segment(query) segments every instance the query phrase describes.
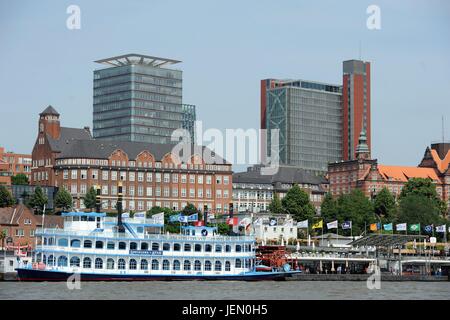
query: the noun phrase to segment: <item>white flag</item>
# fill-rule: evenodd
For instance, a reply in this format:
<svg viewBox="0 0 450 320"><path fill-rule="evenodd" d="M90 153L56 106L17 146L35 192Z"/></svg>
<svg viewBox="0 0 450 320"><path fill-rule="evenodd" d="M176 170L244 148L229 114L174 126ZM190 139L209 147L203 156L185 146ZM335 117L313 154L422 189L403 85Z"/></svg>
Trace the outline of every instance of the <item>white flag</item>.
<svg viewBox="0 0 450 320"><path fill-rule="evenodd" d="M327 229L337 229L338 227L338 220L335 220L335 221L328 223L327 224Z"/></svg>
<svg viewBox="0 0 450 320"><path fill-rule="evenodd" d="M263 221L263 219L261 218L257 218L254 222L253 224L256 225L262 225Z"/></svg>
<svg viewBox="0 0 450 320"><path fill-rule="evenodd" d="M162 212L157 214L154 214L152 217L154 223L157 224L164 224L164 213Z"/></svg>
<svg viewBox="0 0 450 320"><path fill-rule="evenodd" d="M292 227L293 225L293 219L287 219L286 221L285 219L284 226L288 227Z"/></svg>
<svg viewBox="0 0 450 320"><path fill-rule="evenodd" d="M247 217L245 218L244 218L240 221L239 225L242 226L246 226L251 223L251 219Z"/></svg>
<svg viewBox="0 0 450 320"><path fill-rule="evenodd" d="M126 213L122 213L121 217L124 218L129 218L130 214L129 212L124 212Z"/></svg>
<svg viewBox="0 0 450 320"><path fill-rule="evenodd" d="M297 222L297 227L300 228L308 228L308 220L304 220L304 221Z"/></svg>
<svg viewBox="0 0 450 320"><path fill-rule="evenodd" d="M402 223L400 224L396 224L396 230L399 231L406 231L407 229L407 223Z"/></svg>
<svg viewBox="0 0 450 320"><path fill-rule="evenodd" d="M445 233L445 229L446 225L442 225L440 226L436 226L436 232L440 232Z"/></svg>
<svg viewBox="0 0 450 320"><path fill-rule="evenodd" d="M144 218L146 216L146 212L144 211L142 212L137 212L134 214L134 218Z"/></svg>

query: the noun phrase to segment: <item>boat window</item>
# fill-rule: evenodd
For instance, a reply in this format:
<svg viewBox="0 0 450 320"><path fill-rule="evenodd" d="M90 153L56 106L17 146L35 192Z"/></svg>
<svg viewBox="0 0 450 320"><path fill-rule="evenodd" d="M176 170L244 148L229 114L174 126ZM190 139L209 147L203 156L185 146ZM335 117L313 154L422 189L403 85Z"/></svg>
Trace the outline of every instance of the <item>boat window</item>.
<svg viewBox="0 0 450 320"><path fill-rule="evenodd" d="M91 268L91 259L89 257L85 257L83 261L83 268Z"/></svg>
<svg viewBox="0 0 450 320"><path fill-rule="evenodd" d="M137 243L135 242L131 242L130 245L130 250L136 250L137 248Z"/></svg>
<svg viewBox="0 0 450 320"><path fill-rule="evenodd" d="M88 221L93 222L95 221L95 217L89 216L88 219Z"/></svg>
<svg viewBox="0 0 450 320"><path fill-rule="evenodd" d="M176 270L180 270L180 261L178 260L174 260L173 263L173 269Z"/></svg>
<svg viewBox="0 0 450 320"><path fill-rule="evenodd" d="M146 259L142 259L141 261L140 268L142 270L148 270L148 261Z"/></svg>
<svg viewBox="0 0 450 320"><path fill-rule="evenodd" d="M181 249L181 247L179 243L175 243L173 247L173 251L180 251Z"/></svg>
<svg viewBox="0 0 450 320"><path fill-rule="evenodd" d="M51 238L48 238L48 245L54 245L55 243L55 239L53 237L49 237Z"/></svg>
<svg viewBox="0 0 450 320"><path fill-rule="evenodd" d="M208 260L206 260L204 264L204 270L207 271L211 271L211 262Z"/></svg>
<svg viewBox="0 0 450 320"><path fill-rule="evenodd" d="M119 259L118 262L118 269L120 270L124 270L125 268L125 260L123 259Z"/></svg>
<svg viewBox="0 0 450 320"><path fill-rule="evenodd" d="M103 269L103 260L100 258L96 258L95 261L95 268L98 269Z"/></svg>
<svg viewBox="0 0 450 320"><path fill-rule="evenodd" d="M221 271L222 269L222 263L219 261L215 261L215 271Z"/></svg>
<svg viewBox="0 0 450 320"><path fill-rule="evenodd" d="M231 265L230 261L226 261L225 264L225 271L230 271L231 269Z"/></svg>
<svg viewBox="0 0 450 320"><path fill-rule="evenodd" d="M206 244L205 247L205 252L211 252L212 250L212 246L210 244Z"/></svg>
<svg viewBox="0 0 450 320"><path fill-rule="evenodd" d="M114 261L112 258L108 258L107 261L107 269L114 269L115 262Z"/></svg>
<svg viewBox="0 0 450 320"><path fill-rule="evenodd" d="M252 245L248 244L246 246L246 251L249 252L251 251L251 246Z"/></svg>
<svg viewBox="0 0 450 320"><path fill-rule="evenodd" d="M95 244L96 249L103 249L103 245L104 245L103 241L96 241L96 246Z"/></svg>
<svg viewBox="0 0 450 320"><path fill-rule="evenodd" d="M194 249L195 252L201 252L202 248L201 244L195 244Z"/></svg>
<svg viewBox="0 0 450 320"><path fill-rule="evenodd" d="M236 259L235 263L235 267L237 268L241 268L242 266L242 264L241 259Z"/></svg>
<svg viewBox="0 0 450 320"><path fill-rule="evenodd" d="M80 246L80 240L76 239L72 239L74 240L71 240L71 247L75 247L79 248Z"/></svg>
<svg viewBox="0 0 450 320"><path fill-rule="evenodd" d="M194 270L196 271L200 271L201 269L201 262L199 260L195 260L194 266Z"/></svg>
<svg viewBox="0 0 450 320"><path fill-rule="evenodd" d="M75 256L71 258L70 261L70 266L73 267L79 267L80 265L80 258Z"/></svg>
<svg viewBox="0 0 450 320"><path fill-rule="evenodd" d="M236 245L235 248L236 253L237 252L241 252L242 250L242 249L241 245Z"/></svg>
<svg viewBox="0 0 450 320"><path fill-rule="evenodd" d="M44 263L48 260L46 260L46 255L44 255L42 256L42 260ZM40 263L40 260L39 261Z"/></svg>
<svg viewBox="0 0 450 320"><path fill-rule="evenodd" d="M191 262L188 260L184 260L184 270L187 271L191 270Z"/></svg>
<svg viewBox="0 0 450 320"><path fill-rule="evenodd" d="M191 249L191 244L186 243L185 245L184 243L184 251L191 251L192 247Z"/></svg>
<svg viewBox="0 0 450 320"><path fill-rule="evenodd" d="M225 247L225 251L227 252L231 252L231 246L230 245L226 245Z"/></svg>
<svg viewBox="0 0 450 320"><path fill-rule="evenodd" d="M170 251L170 244L168 243L163 243L163 251Z"/></svg>
<svg viewBox="0 0 450 320"><path fill-rule="evenodd" d="M58 258L58 266L65 267L67 266L67 257L65 256L61 256L59 257Z"/></svg>
<svg viewBox="0 0 450 320"><path fill-rule="evenodd" d="M163 261L163 270L170 270L170 264L168 260L166 259L164 260Z"/></svg>
<svg viewBox="0 0 450 320"><path fill-rule="evenodd" d="M159 270L159 263L157 259L153 259L152 262L152 270Z"/></svg>
<svg viewBox="0 0 450 320"><path fill-rule="evenodd" d="M115 249L115 243L111 241L110 240L107 244L107 249Z"/></svg>
<svg viewBox="0 0 450 320"><path fill-rule="evenodd" d="M245 263L245 267L248 268L250 267L250 260L249 259L245 259L244 261Z"/></svg>
<svg viewBox="0 0 450 320"><path fill-rule="evenodd" d="M92 241L90 240L85 240L84 243L84 248L92 248Z"/></svg>
<svg viewBox="0 0 450 320"><path fill-rule="evenodd" d="M60 238L62 239L58 239L58 246L62 246L67 247L68 245L68 240L65 238Z"/></svg>
<svg viewBox="0 0 450 320"><path fill-rule="evenodd" d="M46 237L44 237L44 243L42 244L47 245L48 243L48 241Z"/></svg>
<svg viewBox="0 0 450 320"><path fill-rule="evenodd" d="M137 268L137 263L135 259L130 259L129 264L129 269L132 270L136 270Z"/></svg>
<svg viewBox="0 0 450 320"><path fill-rule="evenodd" d="M143 233L144 232L144 228L142 227L137 227L137 233Z"/></svg>
<svg viewBox="0 0 450 320"><path fill-rule="evenodd" d="M76 222L80 221L80 217L78 216L74 216L73 219L74 222Z"/></svg>
<svg viewBox="0 0 450 320"><path fill-rule="evenodd" d="M124 242L119 242L118 249L121 250L125 250L126 248L126 243Z"/></svg>
<svg viewBox="0 0 450 320"><path fill-rule="evenodd" d="M87 221L87 216L81 216L81 221Z"/></svg>
<svg viewBox="0 0 450 320"><path fill-rule="evenodd" d="M152 243L152 250L158 251L159 249L159 243L154 243L156 242Z"/></svg>
<svg viewBox="0 0 450 320"><path fill-rule="evenodd" d="M55 259L53 255L50 255L47 259L47 265L52 266L56 265L55 264Z"/></svg>
<svg viewBox="0 0 450 320"><path fill-rule="evenodd" d="M148 243L144 242L142 242L141 245L141 250L148 250Z"/></svg>
<svg viewBox="0 0 450 320"><path fill-rule="evenodd" d="M215 252L222 252L222 246L220 245L216 245L215 248Z"/></svg>

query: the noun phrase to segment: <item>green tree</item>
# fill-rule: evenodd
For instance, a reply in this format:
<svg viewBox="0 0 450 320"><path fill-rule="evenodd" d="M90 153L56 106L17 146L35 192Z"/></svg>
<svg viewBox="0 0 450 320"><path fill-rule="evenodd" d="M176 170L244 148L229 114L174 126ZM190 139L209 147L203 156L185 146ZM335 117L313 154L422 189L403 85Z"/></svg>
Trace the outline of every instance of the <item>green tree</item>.
<svg viewBox="0 0 450 320"><path fill-rule="evenodd" d="M271 213L274 213L279 214L283 212L283 207L280 199L277 193L275 192L274 191L274 196L268 208Z"/></svg>
<svg viewBox="0 0 450 320"><path fill-rule="evenodd" d="M11 206L15 204L15 200L10 192L5 186L1 185L0 186L0 207L7 207Z"/></svg>
<svg viewBox="0 0 450 320"><path fill-rule="evenodd" d="M5 249L5 240L7 237L7 231L8 230L4 229L0 231L0 240L2 244L2 249L5 250L4 247Z"/></svg>
<svg viewBox="0 0 450 320"><path fill-rule="evenodd" d="M22 173L20 173L12 177L12 184L15 185L28 185L29 183L29 181L28 176Z"/></svg>
<svg viewBox="0 0 450 320"><path fill-rule="evenodd" d="M96 205L96 191L94 187L92 185L90 188L83 199L84 199L84 203L85 207L92 210Z"/></svg>
<svg viewBox="0 0 450 320"><path fill-rule="evenodd" d="M338 209L337 202L333 197L331 193L327 193L324 198L321 205L321 215L325 220L329 221L334 220L337 218L338 214Z"/></svg>
<svg viewBox="0 0 450 320"><path fill-rule="evenodd" d="M440 216L439 209L437 209L433 200L425 196L418 194L414 194L412 193L401 198L400 202L399 211L398 222L412 224L420 223L422 227L426 225L433 224L437 225L446 221Z"/></svg>
<svg viewBox="0 0 450 320"><path fill-rule="evenodd" d="M295 183L294 186L288 191L286 195L282 200L282 205L285 211L292 215L297 221L301 221L307 219L311 219L315 216L315 211L314 207L311 203L308 194L304 191Z"/></svg>
<svg viewBox="0 0 450 320"><path fill-rule="evenodd" d="M228 235L231 229L231 225L229 225L226 223L219 223L217 224L218 232L219 234L224 235Z"/></svg>
<svg viewBox="0 0 450 320"><path fill-rule="evenodd" d="M433 207L437 209L442 215L446 215L447 211L447 204L441 200L437 193L435 184L433 183L432 179L428 178L410 178L403 188L400 195L399 200L410 195L417 195L425 197L431 200Z"/></svg>
<svg viewBox="0 0 450 320"><path fill-rule="evenodd" d="M29 206L33 208L36 208L39 213L43 212L44 204L45 206L48 202L48 198L44 193L41 187L37 186L35 189L33 194L29 201Z"/></svg>
<svg viewBox="0 0 450 320"><path fill-rule="evenodd" d="M358 189L354 189L348 194L344 194L338 197L337 202L338 208L338 212L337 219L340 221L352 221L352 230L353 234L360 234L364 231L366 226L376 221L374 213L373 206L371 202L365 195L362 191Z"/></svg>
<svg viewBox="0 0 450 320"><path fill-rule="evenodd" d="M68 210L72 207L73 201L71 194L64 188L59 188L58 192L56 194L54 201L55 207L60 208L64 211Z"/></svg>
<svg viewBox="0 0 450 320"><path fill-rule="evenodd" d="M392 193L385 187L376 195L374 203L374 211L378 216L383 217L386 221L391 222L396 220L397 207L395 199Z"/></svg>
<svg viewBox="0 0 450 320"><path fill-rule="evenodd" d="M185 207L184 209L183 207L182 214L185 215L191 215L197 213L199 218L197 219L201 220L203 219L203 215L202 214L192 203L188 203Z"/></svg>

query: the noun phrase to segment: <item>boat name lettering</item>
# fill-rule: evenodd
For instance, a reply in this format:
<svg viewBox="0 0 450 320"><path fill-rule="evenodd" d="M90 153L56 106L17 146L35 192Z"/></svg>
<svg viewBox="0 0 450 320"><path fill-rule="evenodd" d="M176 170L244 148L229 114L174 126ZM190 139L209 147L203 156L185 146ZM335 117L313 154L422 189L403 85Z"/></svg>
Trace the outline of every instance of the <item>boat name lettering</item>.
<svg viewBox="0 0 450 320"><path fill-rule="evenodd" d="M132 254L149 255L162 255L163 253L163 251L153 250L130 250L129 253Z"/></svg>

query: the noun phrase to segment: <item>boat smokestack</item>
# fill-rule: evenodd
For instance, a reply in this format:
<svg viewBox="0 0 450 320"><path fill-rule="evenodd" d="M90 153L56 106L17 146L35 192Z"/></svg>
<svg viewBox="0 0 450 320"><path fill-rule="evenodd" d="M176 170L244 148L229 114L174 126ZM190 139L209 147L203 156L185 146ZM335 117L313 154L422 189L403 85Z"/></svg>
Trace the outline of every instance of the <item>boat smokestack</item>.
<svg viewBox="0 0 450 320"><path fill-rule="evenodd" d="M125 231L125 229L122 222L122 216L123 210L122 206L123 190L122 183L121 180L118 184L118 190L117 209L118 218L117 227L117 231L120 233L124 233Z"/></svg>
<svg viewBox="0 0 450 320"><path fill-rule="evenodd" d="M101 201L100 190L100 186L96 185L95 187L96 193L95 209L99 214L101 207Z"/></svg>
<svg viewBox="0 0 450 320"><path fill-rule="evenodd" d="M204 205L203 215L204 223L205 227L207 225L208 215L208 206L206 205Z"/></svg>

